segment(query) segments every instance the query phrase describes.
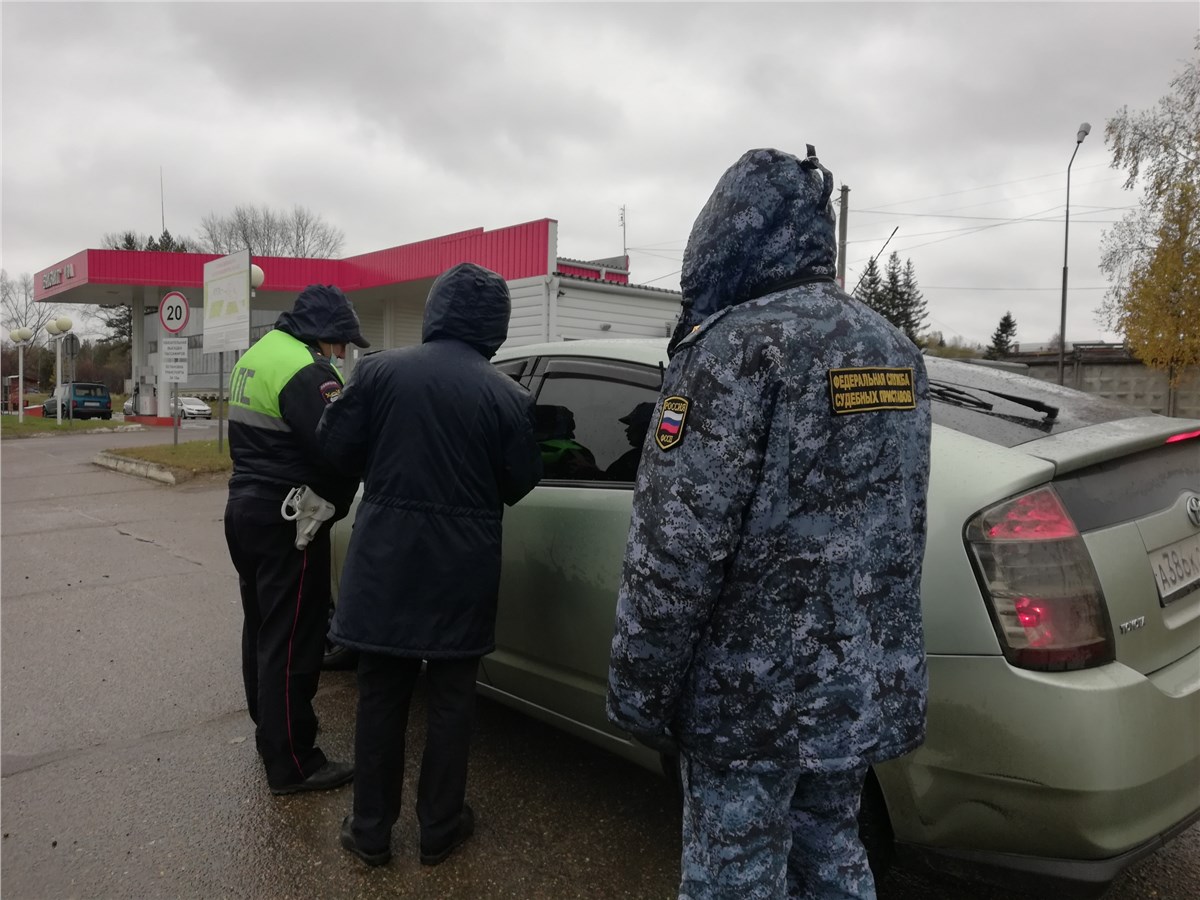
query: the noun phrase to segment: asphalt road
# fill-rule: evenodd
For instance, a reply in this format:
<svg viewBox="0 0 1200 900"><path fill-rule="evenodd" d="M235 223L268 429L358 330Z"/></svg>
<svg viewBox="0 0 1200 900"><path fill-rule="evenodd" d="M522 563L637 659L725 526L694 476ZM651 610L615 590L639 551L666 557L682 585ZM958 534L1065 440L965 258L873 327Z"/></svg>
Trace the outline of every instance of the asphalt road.
<svg viewBox="0 0 1200 900"><path fill-rule="evenodd" d="M89 460L101 449L172 441L171 428L5 441L0 448L0 779L0 888L6 900L56 898L423 898L453 900L675 897L680 821L671 790L663 780L496 704L480 700L468 795L478 815L478 834L446 863L434 869L418 865L412 788L406 779L405 807L388 868L370 870L340 849L337 829L351 802L351 791L271 798L257 760L239 674L240 603L221 528L225 491L221 481L203 480L170 487L94 466ZM1200 893L1200 827L1195 827L1167 848L1125 873L1105 900L1194 900ZM322 724L321 744L334 759L351 756L355 692L352 673L325 673L316 703ZM881 900L1016 900L1038 896L897 874L880 885ZM423 744L423 711L417 700L408 743L410 776ZM187 423L179 440L216 436L216 424Z"/></svg>

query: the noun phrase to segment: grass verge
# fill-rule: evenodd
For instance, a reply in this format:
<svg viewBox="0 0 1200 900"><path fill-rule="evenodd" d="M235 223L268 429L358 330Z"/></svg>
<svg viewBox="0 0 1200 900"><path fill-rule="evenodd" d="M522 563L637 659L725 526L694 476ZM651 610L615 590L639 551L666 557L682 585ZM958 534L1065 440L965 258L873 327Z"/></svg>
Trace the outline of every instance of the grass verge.
<svg viewBox="0 0 1200 900"><path fill-rule="evenodd" d="M18 421L18 415L0 415L0 439L31 437L37 435L83 433L94 431L114 430L126 425L125 421L117 420L86 419L74 420L64 419L62 425L58 425L56 419L47 419L31 416L25 417L23 422Z"/></svg>
<svg viewBox="0 0 1200 900"><path fill-rule="evenodd" d="M231 471L232 465L227 440L219 452L216 440L182 442L177 445L155 445L107 450L112 455L152 463L170 468L178 475L186 476L221 473Z"/></svg>

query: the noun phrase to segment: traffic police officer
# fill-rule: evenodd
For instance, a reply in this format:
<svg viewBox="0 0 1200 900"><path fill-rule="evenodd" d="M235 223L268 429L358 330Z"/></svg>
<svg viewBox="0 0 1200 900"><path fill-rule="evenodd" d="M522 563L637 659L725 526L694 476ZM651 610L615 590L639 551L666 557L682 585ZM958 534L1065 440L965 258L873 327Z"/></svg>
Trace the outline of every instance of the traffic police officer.
<svg viewBox="0 0 1200 900"><path fill-rule="evenodd" d="M280 314L273 328L243 354L230 375L229 442L233 466L225 517L225 532L232 561L238 573L244 614L242 642L243 677L249 712L256 725L256 740L271 791L277 795L338 787L354 777L350 764L329 761L315 743L317 721L311 704L319 679L330 605L330 525L347 513L358 483L332 468L316 444L315 431L325 407L339 396L344 381L331 359L344 357L347 343L366 347L354 309L339 287L310 284L297 298L291 311ZM282 517L281 508L291 489L305 486L335 506L334 517L321 527L302 551L296 547L297 526Z"/></svg>
<svg viewBox="0 0 1200 900"><path fill-rule="evenodd" d="M609 719L652 747L679 754L684 796L681 898L874 898L874 885L856 823L867 766L912 751L924 738L926 685L919 589L925 536L930 430L927 380L920 351L900 331L840 288L834 279L833 179L810 147L805 159L770 149L749 151L724 174L694 225L684 256L682 316L639 473L612 648L608 701Z"/></svg>

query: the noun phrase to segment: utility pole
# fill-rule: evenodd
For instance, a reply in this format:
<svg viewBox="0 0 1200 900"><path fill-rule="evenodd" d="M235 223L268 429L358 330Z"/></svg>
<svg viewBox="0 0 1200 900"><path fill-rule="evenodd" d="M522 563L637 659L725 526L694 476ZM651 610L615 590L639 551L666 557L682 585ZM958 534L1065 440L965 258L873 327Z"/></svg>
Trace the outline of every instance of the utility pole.
<svg viewBox="0 0 1200 900"><path fill-rule="evenodd" d="M848 198L850 188L843 184L840 189L839 230L839 239L836 268L838 284L845 290L846 248L847 238Z"/></svg>
<svg viewBox="0 0 1200 900"><path fill-rule="evenodd" d="M627 257L626 224L626 209L625 205L621 205L619 212L619 223L622 228L622 241L623 245L622 250L622 256Z"/></svg>

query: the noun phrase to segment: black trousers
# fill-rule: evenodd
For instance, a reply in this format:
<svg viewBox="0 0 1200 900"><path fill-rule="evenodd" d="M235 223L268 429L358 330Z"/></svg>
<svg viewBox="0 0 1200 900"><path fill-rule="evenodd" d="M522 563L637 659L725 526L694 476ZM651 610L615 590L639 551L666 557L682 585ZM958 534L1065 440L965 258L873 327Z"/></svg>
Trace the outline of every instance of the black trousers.
<svg viewBox="0 0 1200 900"><path fill-rule="evenodd" d="M256 727L256 743L272 788L303 780L325 764L326 757L315 745L317 720L311 703L318 686L328 620L331 569L329 527L323 526L303 552L294 548L295 524L281 518L282 493L278 500L261 497L230 497L223 520L230 554L239 579L244 618L242 641L242 670L248 709Z"/></svg>
<svg viewBox="0 0 1200 900"><path fill-rule="evenodd" d="M374 853L389 847L392 828L400 815L405 759L406 729L413 690L420 672L421 660L360 652L357 675L359 694L356 726L353 831L360 847ZM419 775L416 806L421 847L435 851L450 842L459 821L465 796L470 738L474 720L476 676L479 658L426 661L427 734Z"/></svg>

